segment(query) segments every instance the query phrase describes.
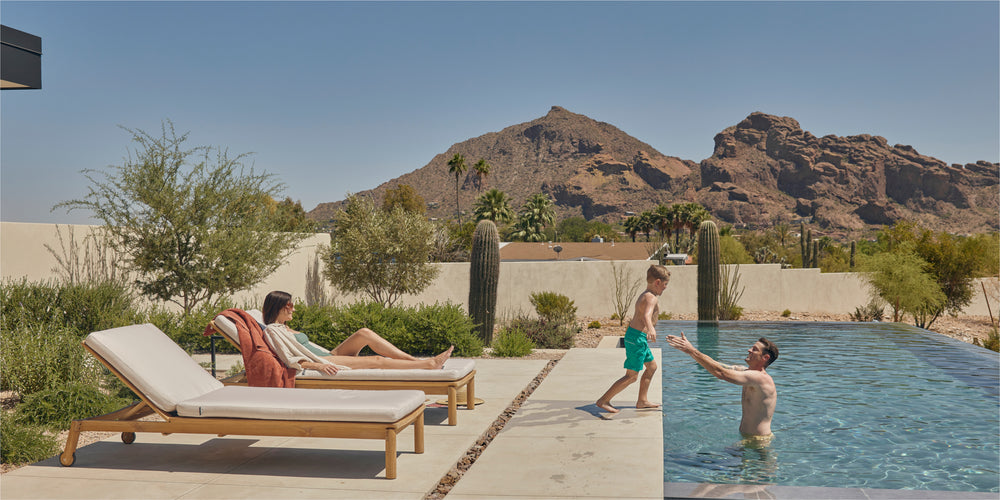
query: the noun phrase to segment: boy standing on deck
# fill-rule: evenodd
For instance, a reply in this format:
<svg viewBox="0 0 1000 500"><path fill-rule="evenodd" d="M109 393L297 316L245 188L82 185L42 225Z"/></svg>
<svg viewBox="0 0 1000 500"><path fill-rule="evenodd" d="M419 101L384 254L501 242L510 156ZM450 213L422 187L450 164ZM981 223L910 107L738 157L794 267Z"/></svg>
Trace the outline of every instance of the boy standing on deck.
<svg viewBox="0 0 1000 500"><path fill-rule="evenodd" d="M611 399L639 378L639 372L646 368L641 378L636 408L656 408L661 405L648 401L648 390L657 367L648 343L656 341L655 324L659 316L658 299L668 284L671 274L663 265L651 265L647 271L647 288L637 299L634 314L626 331L624 339L626 358L624 365L626 371L625 375L613 383L606 393L597 400L596 405L607 412L618 413L618 409L611 405Z"/></svg>

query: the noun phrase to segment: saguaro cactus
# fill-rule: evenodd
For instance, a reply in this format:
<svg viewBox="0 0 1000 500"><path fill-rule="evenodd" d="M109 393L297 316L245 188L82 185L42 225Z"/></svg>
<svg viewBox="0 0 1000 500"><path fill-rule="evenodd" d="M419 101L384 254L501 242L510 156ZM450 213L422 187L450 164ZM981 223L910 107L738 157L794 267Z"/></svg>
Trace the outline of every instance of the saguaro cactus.
<svg viewBox="0 0 1000 500"><path fill-rule="evenodd" d="M851 242L850 249L850 259L849 264L851 269L855 268L856 246L856 242L852 240Z"/></svg>
<svg viewBox="0 0 1000 500"><path fill-rule="evenodd" d="M482 220L477 225L474 233L470 258L471 265L470 274L470 285L468 302L470 315L477 326L479 336L488 347L492 342L496 309L498 280L500 264L499 239L498 231L494 223L489 220Z"/></svg>
<svg viewBox="0 0 1000 500"><path fill-rule="evenodd" d="M698 322L718 323L719 313L719 303L721 280L721 254L718 229L713 221L703 221L699 227L698 244L697 285L697 298Z"/></svg>

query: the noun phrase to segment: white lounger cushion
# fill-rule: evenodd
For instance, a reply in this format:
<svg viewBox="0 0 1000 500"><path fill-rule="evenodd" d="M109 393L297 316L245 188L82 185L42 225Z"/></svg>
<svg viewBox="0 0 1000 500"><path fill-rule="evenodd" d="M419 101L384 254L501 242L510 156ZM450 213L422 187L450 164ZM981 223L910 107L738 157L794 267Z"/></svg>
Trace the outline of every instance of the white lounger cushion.
<svg viewBox="0 0 1000 500"><path fill-rule="evenodd" d="M165 334L154 325L147 323L116 328L90 333L85 340L86 344L118 371L155 405L167 412L174 412L178 403L222 388L223 384L213 377Z"/></svg>
<svg viewBox="0 0 1000 500"><path fill-rule="evenodd" d="M85 343L127 379L141 393L160 409L186 416L361 422L393 422L425 403L426 395L421 391L371 391L333 390L317 391L306 389L225 386L209 374L182 349L153 324L142 324L111 329L92 333L86 337Z"/></svg>
<svg viewBox="0 0 1000 500"><path fill-rule="evenodd" d="M327 375L315 370L306 370L296 378L316 378L342 380L381 380L404 381L447 381L461 379L475 369L475 361L471 359L448 359L441 370L411 369L357 369L343 370L334 375ZM215 318L215 325L226 335L239 345L238 333L232 321L220 315ZM257 310L246 311L261 323L262 321L261 312ZM325 348L314 343L309 342L318 349L325 350Z"/></svg>
<svg viewBox="0 0 1000 500"><path fill-rule="evenodd" d="M319 391L304 389L229 386L177 404L177 415L192 417L213 417L250 418L274 420L305 420L359 422L395 422L424 404L426 397L422 391L408 390L381 391L343 390L334 389Z"/></svg>
<svg viewBox="0 0 1000 500"><path fill-rule="evenodd" d="M354 369L341 371L334 375L327 375L314 370L306 370L296 378L316 378L338 380L370 380L403 381L446 381L457 380L469 374L475 367L475 360L467 359L449 358L445 363L442 369L437 370L429 369Z"/></svg>

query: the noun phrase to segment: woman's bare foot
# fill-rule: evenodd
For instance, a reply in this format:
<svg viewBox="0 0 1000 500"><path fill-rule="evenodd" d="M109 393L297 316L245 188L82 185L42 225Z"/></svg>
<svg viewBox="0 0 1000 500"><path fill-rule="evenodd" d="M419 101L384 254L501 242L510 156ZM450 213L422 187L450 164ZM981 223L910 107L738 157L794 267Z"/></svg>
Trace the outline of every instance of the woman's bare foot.
<svg viewBox="0 0 1000 500"><path fill-rule="evenodd" d="M658 404L657 404L647 401L641 401L636 403L636 409L653 408L658 408L662 405Z"/></svg>
<svg viewBox="0 0 1000 500"><path fill-rule="evenodd" d="M617 413L621 411L611 405L610 402L604 402L599 400L594 404L600 408L610 413Z"/></svg>
<svg viewBox="0 0 1000 500"><path fill-rule="evenodd" d="M433 361L433 369L441 369L447 359L449 359L454 349L454 346L450 346L447 350L430 359Z"/></svg>

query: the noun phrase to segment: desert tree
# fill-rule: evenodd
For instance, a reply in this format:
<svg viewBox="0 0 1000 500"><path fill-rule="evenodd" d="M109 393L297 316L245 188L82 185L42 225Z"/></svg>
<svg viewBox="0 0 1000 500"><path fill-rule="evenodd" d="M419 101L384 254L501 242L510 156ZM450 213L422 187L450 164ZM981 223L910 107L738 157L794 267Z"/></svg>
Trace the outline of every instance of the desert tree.
<svg viewBox="0 0 1000 500"><path fill-rule="evenodd" d="M434 225L421 215L396 207L391 211L385 211L376 206L368 197L351 196L337 215L330 246L324 252L324 275L337 289L353 293L361 293L387 307L394 305L402 295L419 293L432 283L439 270L428 261L434 245Z"/></svg>
<svg viewBox="0 0 1000 500"><path fill-rule="evenodd" d="M618 263L611 260L612 279L611 300L615 316L619 319L619 326L623 325L627 315L634 301L642 289L644 284L639 275L626 263Z"/></svg>
<svg viewBox="0 0 1000 500"><path fill-rule="evenodd" d="M162 123L160 136L125 128L134 144L121 165L111 166L104 170L87 169L82 172L90 183L83 198L62 202L55 207L70 210L88 210L100 221L118 256L117 264L130 275L137 290L150 299L174 303L182 307L185 315L197 306L258 284L277 270L308 234L304 232L286 232L288 218L274 200L284 187L272 175L258 172L246 164L248 153L230 157L227 150L210 146L186 147L187 134L176 134L172 121Z"/></svg>
<svg viewBox="0 0 1000 500"><path fill-rule="evenodd" d="M426 211L426 203L423 197L419 195L415 189L409 184L400 184L395 187L386 190L382 205L382 209L391 212L394 207L399 206L407 211L423 215Z"/></svg>

